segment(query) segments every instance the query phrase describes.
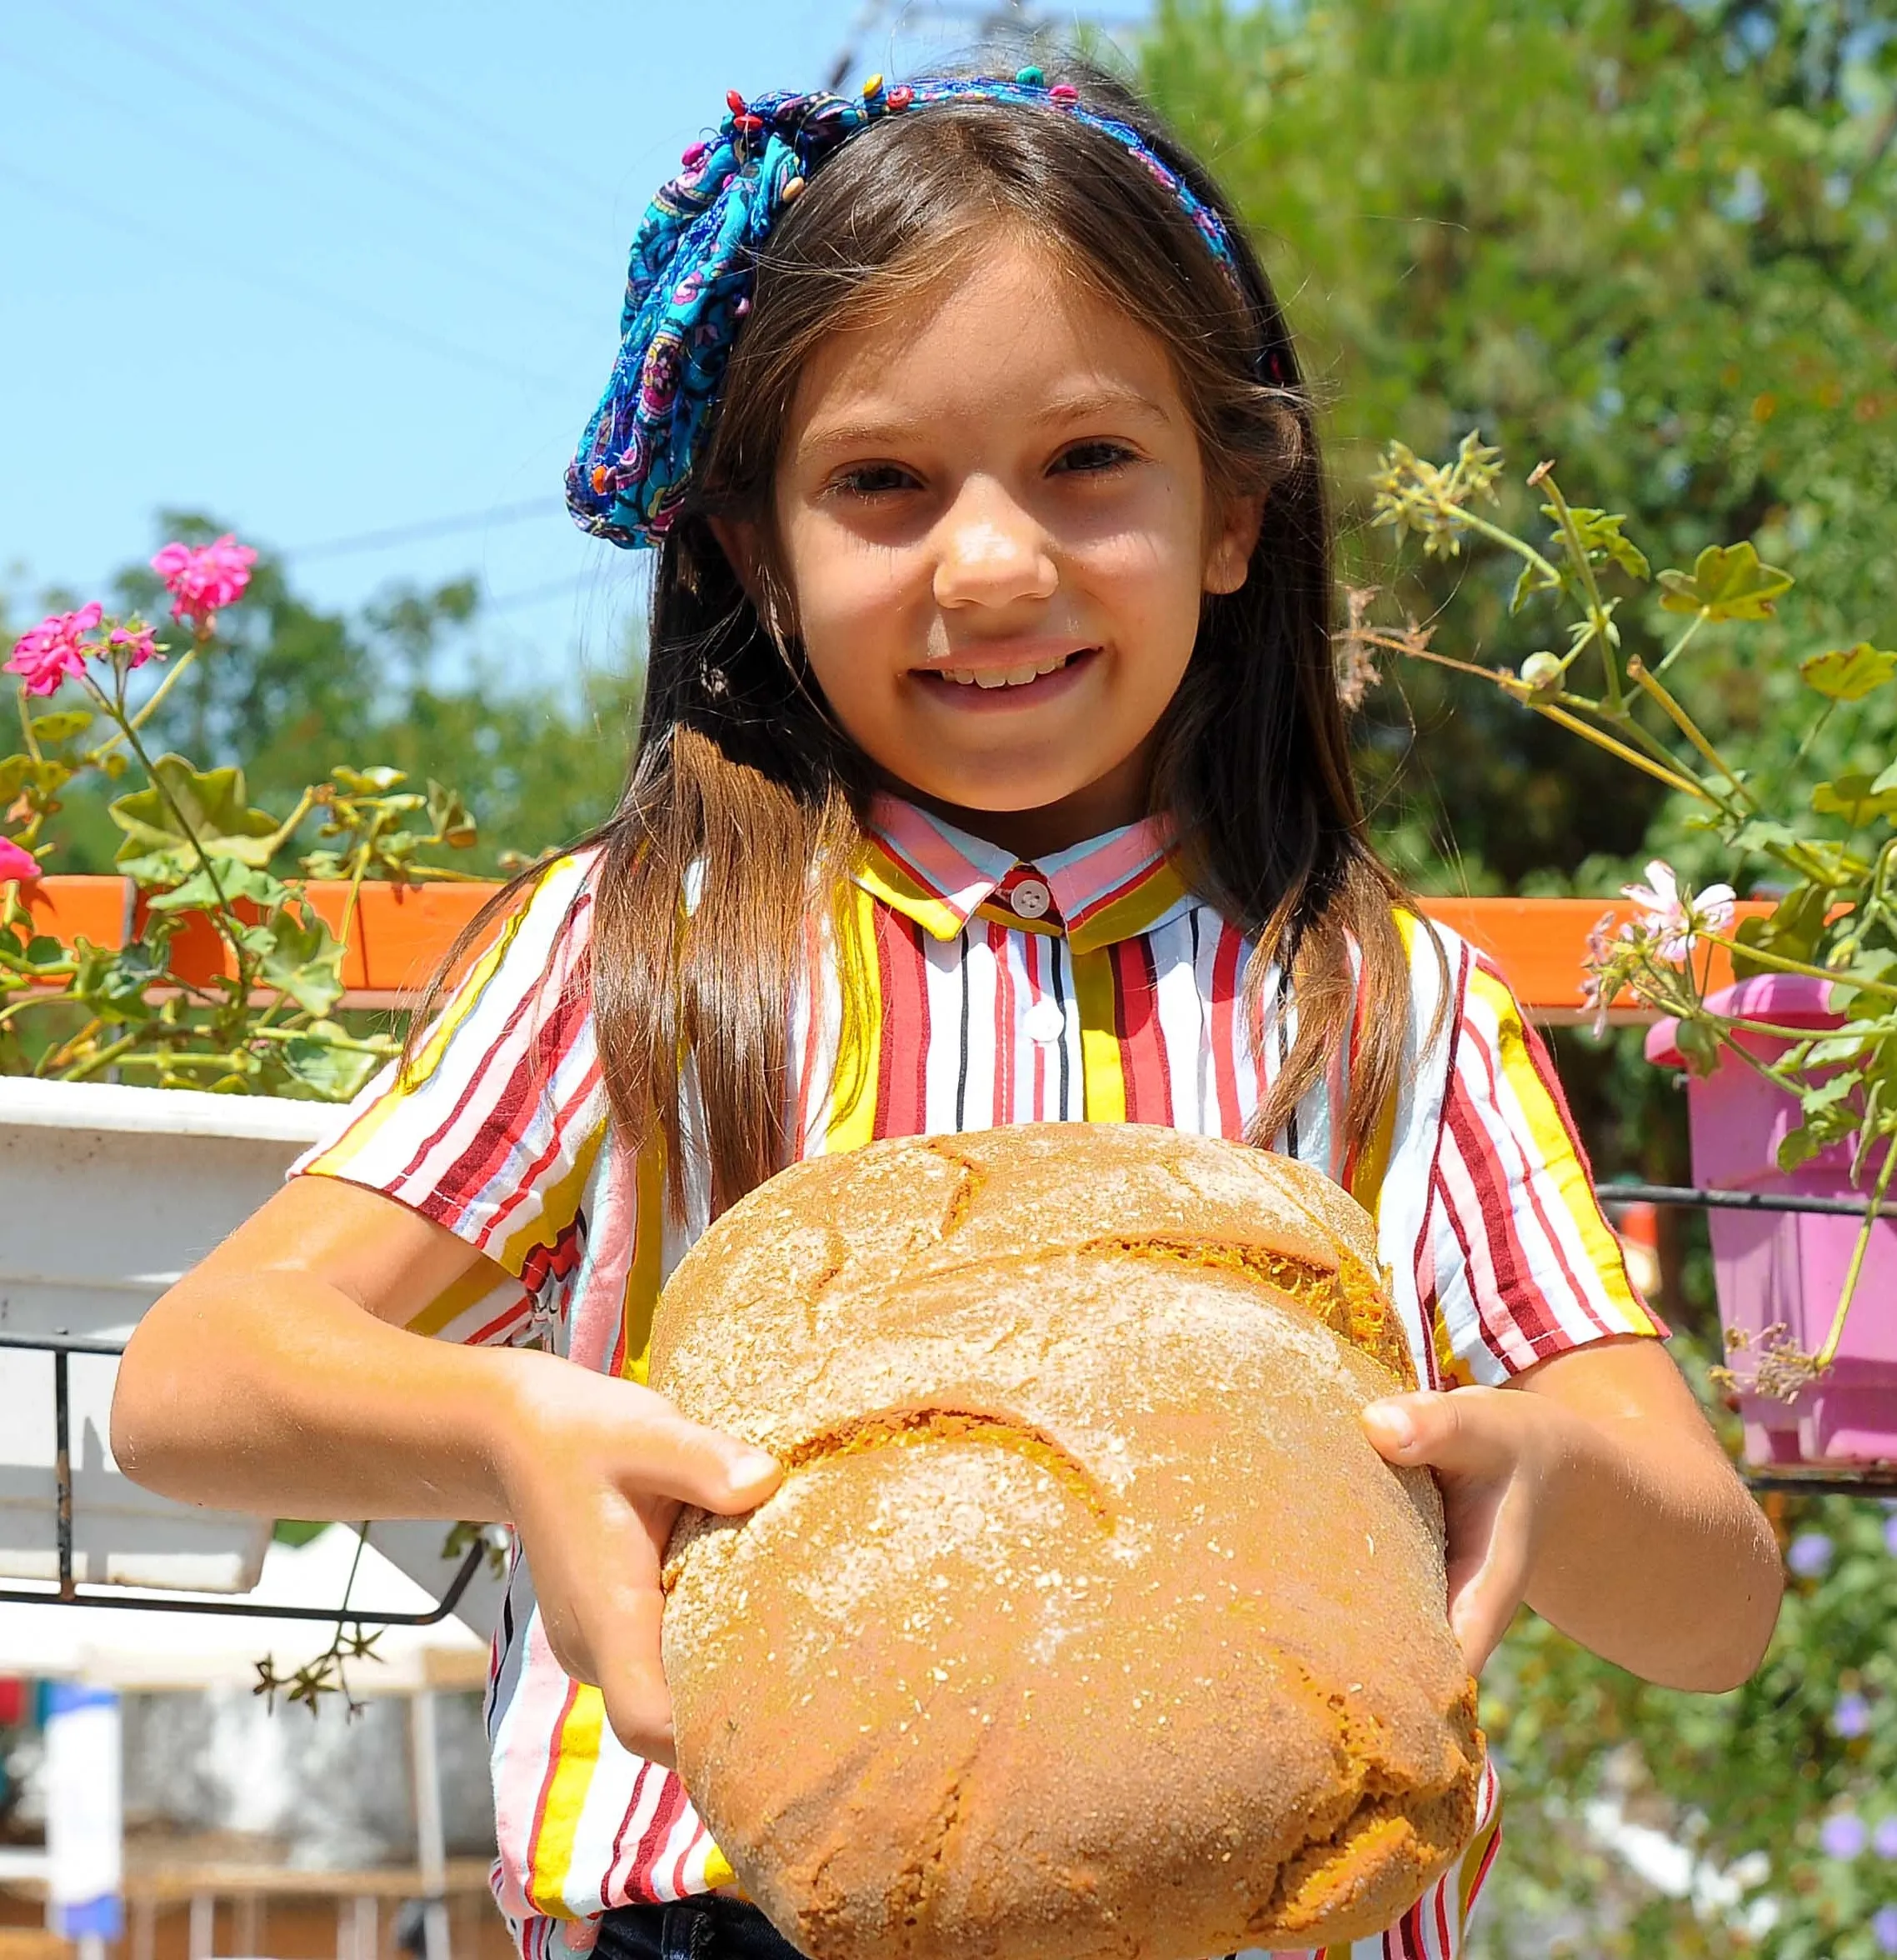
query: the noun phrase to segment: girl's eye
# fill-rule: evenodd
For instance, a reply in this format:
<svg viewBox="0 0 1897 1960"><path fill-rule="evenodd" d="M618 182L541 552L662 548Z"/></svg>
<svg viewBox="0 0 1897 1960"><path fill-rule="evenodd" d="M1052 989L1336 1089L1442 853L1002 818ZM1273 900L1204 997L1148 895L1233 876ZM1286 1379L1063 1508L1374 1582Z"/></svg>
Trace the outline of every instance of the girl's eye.
<svg viewBox="0 0 1897 1960"><path fill-rule="evenodd" d="M840 472L831 481L830 490L850 498L870 498L912 487L915 480L909 471L893 464L876 463L856 467Z"/></svg>
<svg viewBox="0 0 1897 1960"><path fill-rule="evenodd" d="M1135 452L1125 444L1103 438L1079 442L1063 452L1054 465L1056 473L1071 473L1093 476L1106 474L1135 460Z"/></svg>

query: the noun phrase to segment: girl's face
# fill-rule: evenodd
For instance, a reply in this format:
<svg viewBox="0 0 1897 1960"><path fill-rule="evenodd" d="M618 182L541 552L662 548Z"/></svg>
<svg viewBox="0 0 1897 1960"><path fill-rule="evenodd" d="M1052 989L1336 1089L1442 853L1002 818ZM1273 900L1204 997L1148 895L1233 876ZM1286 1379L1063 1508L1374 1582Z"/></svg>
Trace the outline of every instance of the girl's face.
<svg viewBox="0 0 1897 1960"><path fill-rule="evenodd" d="M800 378L776 485L776 536L803 648L836 719L893 784L1023 857L1046 852L1142 816L1156 731L1192 654L1203 595L1241 586L1261 516L1256 499L1223 513L1211 509L1196 435L1165 350L1128 316L1062 278L1058 266L1004 232L961 278L874 324L829 338ZM726 526L729 544L756 562L744 533Z"/></svg>

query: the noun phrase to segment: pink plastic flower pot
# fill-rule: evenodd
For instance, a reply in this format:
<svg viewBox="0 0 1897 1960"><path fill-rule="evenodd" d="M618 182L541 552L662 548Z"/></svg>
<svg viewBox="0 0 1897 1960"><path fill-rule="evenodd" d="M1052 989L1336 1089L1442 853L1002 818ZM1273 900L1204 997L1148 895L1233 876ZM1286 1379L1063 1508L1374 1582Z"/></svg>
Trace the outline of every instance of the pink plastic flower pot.
<svg viewBox="0 0 1897 1960"><path fill-rule="evenodd" d="M1788 1402L1750 1392L1740 1394L1747 1461L1758 1467L1897 1464L1897 1218L1876 1223L1838 1354L1829 1372ZM1839 1301L1860 1224L1856 1218L1810 1213L1747 1213L1714 1209L1709 1215L1721 1323L1756 1342L1776 1325L1797 1349L1815 1352L1825 1339ZM1711 1077L1689 1078L1689 1114L1694 1182L1705 1188L1800 1195L1862 1197L1849 1182L1850 1147L1840 1143L1789 1174L1777 1168L1778 1144L1800 1122L1797 1101L1729 1057ZM1824 1028L1840 1022L1827 1006L1829 983L1796 976L1758 976L1708 997L1714 1009L1796 1028ZM1645 1057L1660 1066L1684 1066L1670 1018L1650 1030ZM1785 1041L1745 1037L1752 1051L1768 1060L1784 1050ZM1749 1372L1745 1355L1734 1355L1738 1372Z"/></svg>

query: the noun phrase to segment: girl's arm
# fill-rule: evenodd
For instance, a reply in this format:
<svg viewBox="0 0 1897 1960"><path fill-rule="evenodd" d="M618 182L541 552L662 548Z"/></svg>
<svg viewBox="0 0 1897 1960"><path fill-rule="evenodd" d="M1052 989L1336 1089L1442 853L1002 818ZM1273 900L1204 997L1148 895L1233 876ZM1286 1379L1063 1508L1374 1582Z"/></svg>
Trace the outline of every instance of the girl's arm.
<svg viewBox="0 0 1897 1960"><path fill-rule="evenodd" d="M405 1325L453 1287L506 1277L453 1233L377 1192L328 1178L296 1178L152 1308L126 1348L112 1408L112 1450L122 1468L140 1483L190 1503L312 1518L462 1518L509 1521L521 1535L550 1643L569 1674L600 1687L615 1732L636 1753L670 1761L670 1709L659 1662L660 1561L681 1502L727 1514L755 1508L779 1481L774 1459L736 1439L686 1421L660 1395L537 1351L452 1345L407 1332Z"/></svg>
<svg viewBox="0 0 1897 1960"><path fill-rule="evenodd" d="M1473 1672L1480 1671L1523 1601L1599 1655L1660 1685L1715 1692L1739 1686L1759 1664L1775 1625L1784 1582L1775 1537L1710 1431L1684 1380L1657 1341L1633 1336L1600 1342L1556 1355L1515 1378L1506 1388L1470 1388L1399 1396L1370 1404L1364 1417L1373 1443L1390 1462L1431 1467L1443 1488L1448 1525L1450 1612Z"/></svg>

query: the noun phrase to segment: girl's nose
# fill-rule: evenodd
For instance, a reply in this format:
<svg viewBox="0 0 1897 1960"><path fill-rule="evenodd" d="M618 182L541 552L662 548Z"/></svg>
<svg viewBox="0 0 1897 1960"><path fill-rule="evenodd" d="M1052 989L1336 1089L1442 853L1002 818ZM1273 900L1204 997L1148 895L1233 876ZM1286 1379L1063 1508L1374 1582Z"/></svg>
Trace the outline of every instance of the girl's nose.
<svg viewBox="0 0 1897 1960"><path fill-rule="evenodd" d="M975 605L1004 606L1021 599L1046 599L1054 595L1059 575L1041 528L1031 516L996 485L970 484L944 518L933 586L936 602L945 608Z"/></svg>

